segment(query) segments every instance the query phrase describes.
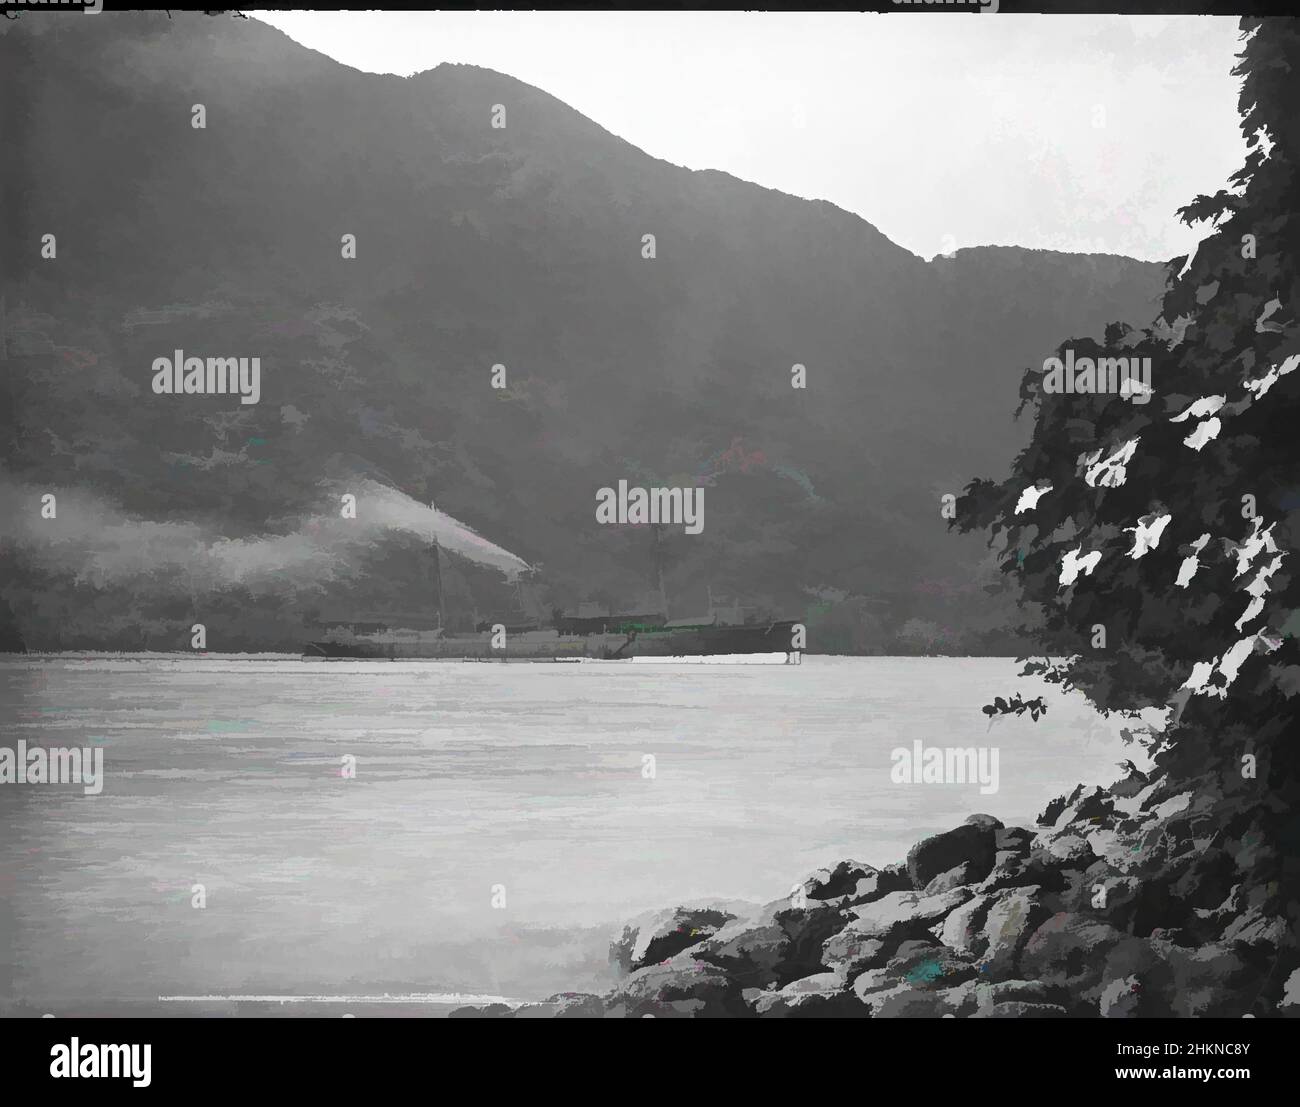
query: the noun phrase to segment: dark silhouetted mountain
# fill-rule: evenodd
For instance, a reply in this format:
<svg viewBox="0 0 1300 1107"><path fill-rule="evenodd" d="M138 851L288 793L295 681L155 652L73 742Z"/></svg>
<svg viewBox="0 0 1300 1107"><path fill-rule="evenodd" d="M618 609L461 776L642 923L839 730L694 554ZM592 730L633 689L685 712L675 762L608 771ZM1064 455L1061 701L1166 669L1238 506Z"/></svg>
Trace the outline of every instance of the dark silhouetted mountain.
<svg viewBox="0 0 1300 1107"><path fill-rule="evenodd" d="M377 481L445 511L536 566L548 607L595 600L626 609L650 587L652 547L646 528L596 525L595 491L618 483L707 486L703 534L668 530L663 545L674 614L694 614L711 592L809 622L814 647L839 649L1002 648L1005 618L979 590L982 545L947 533L939 496L1004 463L1028 433L1011 421L1021 372L1071 334L1098 334L1112 320L1149 321L1163 288L1163 267L1123 258L986 247L925 263L854 214L709 171L691 171L650 156L543 92L491 70L448 64L410 78L358 73L255 21L190 14L111 14L89 20L26 15L0 25L0 122L4 130L4 338L11 425L3 457L20 511L38 511L31 494L42 488L89 488L127 520L193 524L208 541L295 534L353 481ZM282 646L295 640L302 613L347 600L359 608L399 602L405 582L361 559L314 592L297 581L275 600L276 619L244 623L231 602L224 642ZM113 575L62 564L41 544L12 543L9 599L21 630L72 579L128 627L131 600L113 601ZM231 396L157 396L151 391L152 361L177 349L200 356L261 357L261 402L244 406ZM93 638L101 616L70 608L57 601L73 640ZM508 389L490 387L493 364L506 366ZM807 366L807 389L791 388L793 364ZM41 258L42 235L56 235L57 258ZM356 259L341 257L342 235L356 235ZM492 128L494 105L505 107L506 128ZM655 258L642 257L645 234L655 235ZM207 127L190 125L200 103Z"/></svg>

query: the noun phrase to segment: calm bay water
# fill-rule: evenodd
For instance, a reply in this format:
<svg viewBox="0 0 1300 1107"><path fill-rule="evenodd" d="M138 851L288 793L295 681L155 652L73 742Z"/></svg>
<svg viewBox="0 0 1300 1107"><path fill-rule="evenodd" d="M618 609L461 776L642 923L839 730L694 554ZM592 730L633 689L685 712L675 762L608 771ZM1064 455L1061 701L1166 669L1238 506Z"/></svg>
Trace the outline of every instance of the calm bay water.
<svg viewBox="0 0 1300 1107"><path fill-rule="evenodd" d="M1037 694L1010 659L805 658L802 665L367 663L231 657L63 658L0 661L0 745L102 746L106 783L95 797L74 786L0 784L0 1013L278 1013L267 1003L158 1002L159 996L467 994L527 998L608 984L605 946L622 921L642 911L700 899L773 900L813 869L849 856L879 865L900 859L916 839L984 810L1010 822L1029 822L1049 798L1081 781L1105 783L1118 776L1119 725L1052 691L1046 718L988 721L978 707L1014 689ZM890 751L919 739L928 745L998 747L1000 791L982 797L976 785L893 785ZM310 1004L311 1013L436 1011L439 1004ZM206 908L192 907L193 885L204 885ZM357 758L354 780L341 773L345 754ZM656 757L654 780L642 776L645 754ZM505 908L492 907L494 885L505 888Z"/></svg>

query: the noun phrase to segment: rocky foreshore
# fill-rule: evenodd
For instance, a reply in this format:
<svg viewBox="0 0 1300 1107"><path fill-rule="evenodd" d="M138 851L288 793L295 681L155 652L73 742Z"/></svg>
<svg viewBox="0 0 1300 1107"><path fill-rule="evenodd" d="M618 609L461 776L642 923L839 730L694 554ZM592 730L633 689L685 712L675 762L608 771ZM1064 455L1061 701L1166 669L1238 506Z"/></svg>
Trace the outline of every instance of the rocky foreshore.
<svg viewBox="0 0 1300 1107"><path fill-rule="evenodd" d="M1215 786L1173 787L1132 778L1109 789L1081 787L1049 804L1033 828L1005 826L990 815L972 815L964 824L919 841L902 862L879 869L850 859L811 874L790 896L739 916L716 907L677 906L649 922L627 927L609 952L622 980L608 995L566 993L520 1008L459 1009L452 1017L1261 1017L1300 1014L1300 960L1289 888L1296 862L1269 843L1267 815L1247 804L1234 807Z"/></svg>

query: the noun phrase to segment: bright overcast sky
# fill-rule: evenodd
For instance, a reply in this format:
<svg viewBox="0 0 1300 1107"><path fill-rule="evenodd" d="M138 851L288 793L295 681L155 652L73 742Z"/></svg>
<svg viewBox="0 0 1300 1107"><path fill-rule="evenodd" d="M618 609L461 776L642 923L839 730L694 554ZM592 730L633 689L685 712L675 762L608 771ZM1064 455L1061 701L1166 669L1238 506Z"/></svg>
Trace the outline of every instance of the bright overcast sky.
<svg viewBox="0 0 1300 1107"><path fill-rule="evenodd" d="M1239 80L1229 75L1239 43L1233 18L919 14L673 12L253 12L301 43L360 70L410 75L449 61L485 66L539 87L650 154L690 168L714 168L793 195L828 200L865 218L899 244L926 258L953 247L992 244L1119 253L1156 261L1187 252L1200 234L1177 223L1173 212L1195 196L1222 188L1245 154L1236 113Z"/></svg>

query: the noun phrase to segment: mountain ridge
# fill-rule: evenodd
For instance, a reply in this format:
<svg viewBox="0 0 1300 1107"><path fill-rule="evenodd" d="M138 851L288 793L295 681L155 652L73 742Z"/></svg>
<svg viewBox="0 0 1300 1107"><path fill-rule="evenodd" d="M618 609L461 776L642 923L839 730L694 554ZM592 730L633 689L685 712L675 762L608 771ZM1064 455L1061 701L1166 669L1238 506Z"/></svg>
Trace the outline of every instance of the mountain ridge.
<svg viewBox="0 0 1300 1107"><path fill-rule="evenodd" d="M665 536L669 595L697 612L708 590L809 621L813 648L906 651L900 628L916 620L942 631L953 648L985 649L991 634L1006 648L1010 612L985 605L979 544L947 535L938 498L1009 460L1025 437L1010 417L1022 367L1050 353L1064 333L1097 333L1116 318L1145 323L1163 286L1163 267L1123 258L980 247L927 263L857 214L709 170L692 170L652 157L543 91L482 67L445 64L411 78L354 71L253 20L135 14L92 21L18 21L0 36L0 116L18 137L24 176L8 182L3 226L19 268L4 275L10 379L15 390L3 467L17 480L90 486L135 517L205 521L214 536L256 536L321 511L325 498L374 473L421 504L431 503L543 571L548 604L568 608L585 599L623 607L651 578L650 541L636 529L595 524L594 492L621 479L710 487L704 534ZM156 397L149 392L149 364L174 350L261 357L263 399L234 413L210 397ZM22 622L60 589L33 551L11 551L25 583L5 594ZM299 586L282 597L287 643L322 597ZM401 591L372 567L355 569L358 606ZM226 308L208 317L183 308L153 325L124 326L141 311L217 302ZM39 257L41 234L57 230L57 260ZM69 368L69 349L94 358L93 371ZM408 568L416 554L394 535L393 555ZM492 104L506 103L506 128L491 128ZM342 235L356 235L356 259L341 258ZM227 640L263 645L242 632L234 615ZM791 389L793 365L806 365L807 388ZM192 105L205 105L206 128L191 128ZM506 366L507 388L490 386L495 364ZM655 234L655 258L642 257L644 234ZM102 600L127 612L138 596Z"/></svg>

